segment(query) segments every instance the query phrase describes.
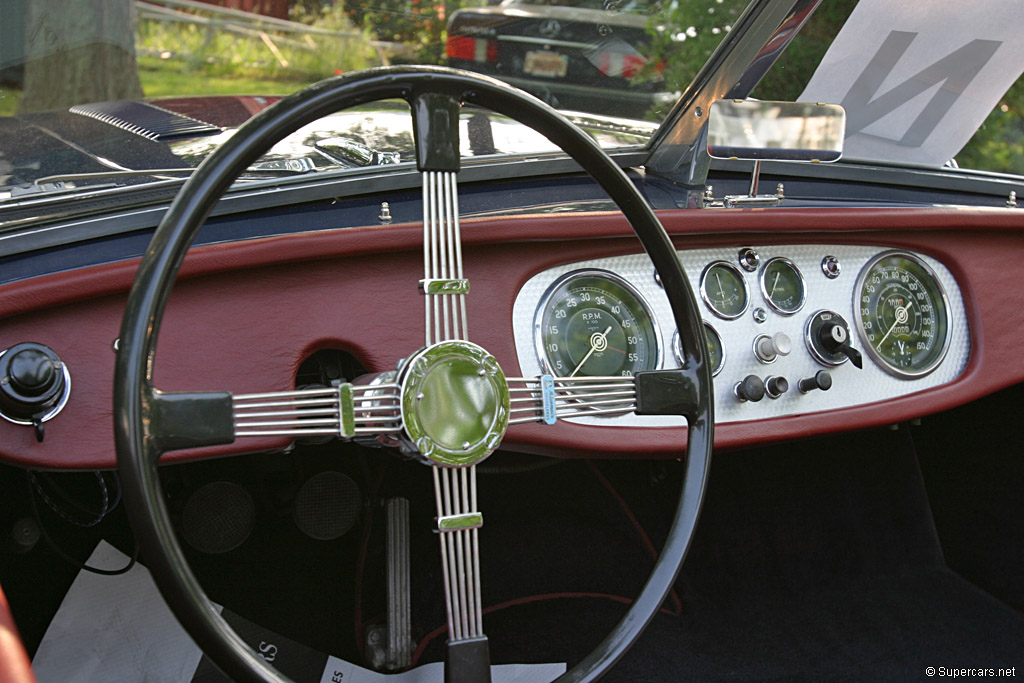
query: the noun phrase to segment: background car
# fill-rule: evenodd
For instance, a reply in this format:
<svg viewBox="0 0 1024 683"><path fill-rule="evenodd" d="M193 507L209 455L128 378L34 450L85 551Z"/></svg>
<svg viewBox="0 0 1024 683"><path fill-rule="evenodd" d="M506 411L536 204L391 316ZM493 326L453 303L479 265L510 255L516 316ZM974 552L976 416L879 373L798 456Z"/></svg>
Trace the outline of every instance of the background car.
<svg viewBox="0 0 1024 683"><path fill-rule="evenodd" d="M558 108L637 118L641 118L658 103L668 103L674 100L672 94L662 92L661 67L657 59L650 59L651 26L645 3L603 3L598 0L575 2L526 3L508 0L499 5L458 9L448 21L446 51L448 65L498 77L521 88Z"/></svg>

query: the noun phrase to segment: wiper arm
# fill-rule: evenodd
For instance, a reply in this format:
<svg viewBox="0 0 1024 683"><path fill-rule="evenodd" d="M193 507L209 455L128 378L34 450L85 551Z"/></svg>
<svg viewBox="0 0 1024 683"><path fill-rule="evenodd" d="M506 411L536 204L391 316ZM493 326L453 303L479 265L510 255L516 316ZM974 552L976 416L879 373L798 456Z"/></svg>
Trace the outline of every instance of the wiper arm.
<svg viewBox="0 0 1024 683"><path fill-rule="evenodd" d="M152 176L156 177L183 174L190 175L195 172L195 168L175 168L171 169L146 169L140 170L132 169L52 175L34 179L33 184L37 186L82 180L90 180L94 179L139 176ZM162 178L166 179L177 179L175 178Z"/></svg>
<svg viewBox="0 0 1024 683"><path fill-rule="evenodd" d="M160 178L164 180L185 180L195 172L196 168L174 168L170 169L142 169L120 170L67 174L60 174L42 177L33 181L34 185L39 186L84 180L107 178L142 176L150 176ZM239 180L252 180L244 174L254 174L280 176L287 176L298 175L318 170L311 165L287 166L272 163L258 163L249 167ZM184 174L183 178L165 177L164 176ZM94 188L98 186L88 186Z"/></svg>
<svg viewBox="0 0 1024 683"><path fill-rule="evenodd" d="M195 168L180 168L176 169L161 169L113 171L53 175L39 178L29 184L0 187L0 205L31 199L46 199L101 190L123 189L128 190L182 184L195 172ZM271 177L302 175L317 170L313 168L270 168L257 165L249 168L236 182L248 182L261 180ZM75 181L125 177L146 176L161 178L159 182L133 185L120 185L116 183L105 183L76 186ZM167 177L168 174L184 174L184 177Z"/></svg>

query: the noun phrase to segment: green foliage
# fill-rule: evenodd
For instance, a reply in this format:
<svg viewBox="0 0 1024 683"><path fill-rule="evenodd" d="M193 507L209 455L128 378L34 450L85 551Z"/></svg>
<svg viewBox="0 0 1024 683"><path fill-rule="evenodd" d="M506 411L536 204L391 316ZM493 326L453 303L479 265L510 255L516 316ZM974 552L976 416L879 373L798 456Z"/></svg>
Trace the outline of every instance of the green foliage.
<svg viewBox="0 0 1024 683"><path fill-rule="evenodd" d="M648 30L652 38L652 63L660 59L664 62L665 90L680 91L686 88L740 16L748 0L665 0L652 15ZM751 95L757 99L795 101L803 91L834 38L857 4L857 0L830 0L820 5L774 66L754 89ZM1017 174L1024 174L1024 82L1019 82L1010 89L974 136L956 157L961 168ZM665 111L650 112L650 118L661 119ZM650 71L641 77L652 77Z"/></svg>
<svg viewBox="0 0 1024 683"><path fill-rule="evenodd" d="M442 64L444 59L445 31L447 19L454 11L465 4L456 0L376 0L369 11L368 4L360 0L344 0L345 10L353 23L372 32L379 40L404 44L408 60L418 63L429 63Z"/></svg>
<svg viewBox="0 0 1024 683"><path fill-rule="evenodd" d="M664 0L653 5L648 24L648 30L651 40L650 64L663 63L664 90L672 92L685 89L735 23L748 3L748 0ZM640 77L651 77L649 72Z"/></svg>
<svg viewBox="0 0 1024 683"><path fill-rule="evenodd" d="M293 20L335 32L335 35L314 35L265 30L266 40L250 27L215 18L207 25L145 19L138 21L136 50L139 57L156 57L172 63L182 72L192 76L311 82L339 73L377 65L379 61L367 35L355 29L340 6L307 9L299 4L293 11Z"/></svg>
<svg viewBox="0 0 1024 683"><path fill-rule="evenodd" d="M13 116L17 110L17 106L21 95L21 91L3 86L0 86L0 116Z"/></svg>

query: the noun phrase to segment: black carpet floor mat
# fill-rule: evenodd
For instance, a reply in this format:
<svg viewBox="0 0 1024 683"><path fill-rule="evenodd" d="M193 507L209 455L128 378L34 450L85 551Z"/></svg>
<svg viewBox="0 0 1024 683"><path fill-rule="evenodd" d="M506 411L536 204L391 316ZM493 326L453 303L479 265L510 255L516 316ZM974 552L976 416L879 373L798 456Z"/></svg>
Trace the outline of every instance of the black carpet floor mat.
<svg viewBox="0 0 1024 683"><path fill-rule="evenodd" d="M1024 670L1024 616L949 568L933 516L929 489L956 490L954 456L943 455L940 468L930 452L951 441L939 432L915 441L905 428L851 434L747 451L716 454L697 535L676 585L677 603L670 601L606 681L734 681L925 680L928 667ZM682 466L675 462L566 462L538 467L538 461L499 452L481 469L480 498L486 521L480 540L486 627L494 662L577 661L593 648L627 609L623 601L637 594L652 564L639 528L660 548L679 487ZM412 500L413 621L422 663L443 658L445 615L436 535L431 533L432 493L425 467L374 457L345 459L376 517L370 530L365 515L352 533L332 543L316 542L299 534L286 513L266 513L254 536L238 549L217 557L189 553L210 595L256 623L312 647L360 662L355 621L368 625L384 619L382 499L399 494ZM74 573L41 548L26 555L3 555L0 576L32 650L48 618ZM989 516L1019 537L1020 497L1006 491L988 500ZM970 557L971 530L959 526L955 536L957 557ZM1015 558L986 543L985 563ZM323 447L324 467L337 467L337 447ZM265 509L273 511L276 489L263 483ZM251 473L259 460L223 461ZM991 482L977 474L971 485L980 496ZM5 476L13 493L24 496L24 481ZM38 577L63 569L45 592ZM934 516L955 522L956 508L945 508ZM267 469L262 480L277 482L282 476ZM1015 569L1006 565L997 577L1012 577ZM1004 456L990 448L990 460Z"/></svg>
<svg viewBox="0 0 1024 683"><path fill-rule="evenodd" d="M859 434L845 438L717 456L698 535L676 587L683 607L681 616L658 615L637 645L608 677L612 681L721 681L924 680L929 667L1011 669L1024 676L1024 616L946 568L910 435L906 429ZM600 590L611 566L619 569L618 592L639 584L648 566L622 526L576 521L570 526L564 515L546 517L547 536L554 540L554 564L537 562L530 578L506 571L489 582L491 595ZM563 597L509 608L484 620L496 661L523 661L579 660L626 610L608 597ZM659 524L646 516L664 510L664 492L651 492L648 479L625 467L609 463L599 465L651 530ZM522 535L491 526L487 540L508 551L541 536L538 525ZM565 465L549 475L578 483L588 475L582 465ZM603 494L594 489L584 496L592 503ZM553 578L537 581L551 570Z"/></svg>

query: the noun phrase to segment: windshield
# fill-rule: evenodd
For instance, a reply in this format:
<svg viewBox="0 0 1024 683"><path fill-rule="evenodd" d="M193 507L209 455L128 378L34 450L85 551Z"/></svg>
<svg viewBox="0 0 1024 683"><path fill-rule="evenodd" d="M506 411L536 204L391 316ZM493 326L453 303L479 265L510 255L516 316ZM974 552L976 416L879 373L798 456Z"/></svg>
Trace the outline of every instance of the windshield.
<svg viewBox="0 0 1024 683"><path fill-rule="evenodd" d="M190 169L246 120L281 97L321 79L369 67L393 64L447 65L493 76L530 92L579 122L607 148L644 146L745 10L744 0L506 0L497 3L476 0L241 0L34 0L3 4L0 29L0 186L39 182L80 174L140 170ZM877 25L880 0L830 0L813 11L801 32L749 95L761 99L833 101L855 106L857 82L840 91L820 84L837 82L828 69L844 69L852 57L840 48L865 38L843 24ZM250 171L259 176L409 161L412 145L408 117L387 104L307 129ZM1010 173L1024 173L1020 87L1015 85L978 115L979 101L955 122L979 119L950 153L942 147L921 158L878 151L871 145L848 145L847 158L941 166L953 158L962 167ZM873 140L890 121L874 109L902 96L897 104L932 95L899 75L900 52L893 60L896 85L879 82L861 98L864 111L849 113L854 130ZM463 146L465 155L502 154L551 148L542 140L506 125L499 139L473 142L469 111L463 126L470 132ZM911 67L948 90L951 83L963 92L981 78L981 68L942 72L943 65L983 59L949 48L949 59ZM123 138L107 137L95 122L168 144L139 153L145 160L126 158ZM917 124L913 134L953 139L942 127ZM39 156L17 167L12 150L31 146ZM936 95L922 111L934 112L944 101ZM773 37L783 48L792 36ZM143 182L125 177L115 183Z"/></svg>

